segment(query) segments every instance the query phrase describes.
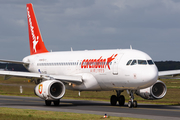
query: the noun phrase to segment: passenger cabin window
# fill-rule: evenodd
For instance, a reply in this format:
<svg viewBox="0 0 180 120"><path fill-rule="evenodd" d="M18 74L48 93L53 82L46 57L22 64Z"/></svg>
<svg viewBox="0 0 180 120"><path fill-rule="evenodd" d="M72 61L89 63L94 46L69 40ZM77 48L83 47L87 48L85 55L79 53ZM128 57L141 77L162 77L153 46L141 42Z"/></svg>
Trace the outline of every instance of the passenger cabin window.
<svg viewBox="0 0 180 120"><path fill-rule="evenodd" d="M141 65L147 65L147 64L146 60L138 60L138 64Z"/></svg>
<svg viewBox="0 0 180 120"><path fill-rule="evenodd" d="M136 59L135 61L134 59L131 64L132 65L136 65L137 63Z"/></svg>
<svg viewBox="0 0 180 120"><path fill-rule="evenodd" d="M153 65L155 63L151 60L147 60L147 61L149 65Z"/></svg>

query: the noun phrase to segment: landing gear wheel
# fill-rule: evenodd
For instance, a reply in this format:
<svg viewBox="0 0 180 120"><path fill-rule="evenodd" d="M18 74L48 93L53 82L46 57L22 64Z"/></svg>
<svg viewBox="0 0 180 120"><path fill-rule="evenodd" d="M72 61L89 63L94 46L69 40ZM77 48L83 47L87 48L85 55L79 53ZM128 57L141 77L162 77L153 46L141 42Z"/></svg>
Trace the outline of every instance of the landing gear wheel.
<svg viewBox="0 0 180 120"><path fill-rule="evenodd" d="M131 90L128 90L130 95L130 99L128 103L128 107L130 108L135 107L133 108L137 107L137 102L138 101L134 100L134 95L133 95L135 91Z"/></svg>
<svg viewBox="0 0 180 120"><path fill-rule="evenodd" d="M133 107L133 105L132 101L129 101L128 103L128 107L131 108Z"/></svg>
<svg viewBox="0 0 180 120"><path fill-rule="evenodd" d="M133 107L137 107L137 101L133 101Z"/></svg>
<svg viewBox="0 0 180 120"><path fill-rule="evenodd" d="M124 95L120 95L120 98L119 96L118 101L120 106L124 106L125 102L125 98Z"/></svg>
<svg viewBox="0 0 180 120"><path fill-rule="evenodd" d="M117 101L117 97L114 95L112 95L110 101L111 105L114 106L116 105Z"/></svg>
<svg viewBox="0 0 180 120"><path fill-rule="evenodd" d="M131 108L133 107L132 101L129 101L128 103L128 107Z"/></svg>
<svg viewBox="0 0 180 120"><path fill-rule="evenodd" d="M45 100L45 102L46 106L50 106L52 101L49 100Z"/></svg>
<svg viewBox="0 0 180 120"><path fill-rule="evenodd" d="M55 106L59 106L60 100L55 100L57 101L53 101L54 105Z"/></svg>

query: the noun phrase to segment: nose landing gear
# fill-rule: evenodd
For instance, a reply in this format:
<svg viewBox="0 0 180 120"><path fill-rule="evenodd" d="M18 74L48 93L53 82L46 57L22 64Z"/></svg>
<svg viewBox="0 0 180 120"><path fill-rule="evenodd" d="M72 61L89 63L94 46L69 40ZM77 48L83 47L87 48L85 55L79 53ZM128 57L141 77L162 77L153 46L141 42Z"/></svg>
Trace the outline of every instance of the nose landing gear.
<svg viewBox="0 0 180 120"><path fill-rule="evenodd" d="M134 92L135 91L130 90L129 92L130 96L130 99L128 103L128 107L131 108L133 107L137 107L137 102L138 101L134 100L134 94L133 96Z"/></svg>

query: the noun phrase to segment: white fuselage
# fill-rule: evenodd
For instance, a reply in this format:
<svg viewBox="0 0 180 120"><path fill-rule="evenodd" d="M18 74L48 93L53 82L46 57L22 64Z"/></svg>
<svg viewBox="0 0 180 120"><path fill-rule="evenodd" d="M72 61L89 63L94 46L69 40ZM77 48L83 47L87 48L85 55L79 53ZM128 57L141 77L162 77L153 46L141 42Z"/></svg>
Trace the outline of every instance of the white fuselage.
<svg viewBox="0 0 180 120"><path fill-rule="evenodd" d="M158 75L158 71L156 65L152 63L152 59L145 53L137 50L129 49L119 49L115 50L97 50L79 51L51 52L32 55L28 56L23 59L24 62L30 62L28 70L32 72L40 72L41 74L62 75L81 75L84 82L80 85L69 85L66 87L70 89L83 90L119 90L130 89L132 90L145 88L150 86L154 84L157 80ZM129 60L133 60L128 65L127 64ZM134 60L137 63L133 63Z"/></svg>

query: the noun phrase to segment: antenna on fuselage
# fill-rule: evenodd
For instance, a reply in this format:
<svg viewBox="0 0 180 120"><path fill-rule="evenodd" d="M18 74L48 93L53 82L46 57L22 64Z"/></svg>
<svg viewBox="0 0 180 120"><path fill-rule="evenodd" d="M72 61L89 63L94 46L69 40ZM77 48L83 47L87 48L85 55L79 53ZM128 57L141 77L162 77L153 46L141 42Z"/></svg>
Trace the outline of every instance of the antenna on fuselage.
<svg viewBox="0 0 180 120"><path fill-rule="evenodd" d="M71 46L71 51L73 51L72 47Z"/></svg>
<svg viewBox="0 0 180 120"><path fill-rule="evenodd" d="M132 51L132 46L130 44L130 48Z"/></svg>

